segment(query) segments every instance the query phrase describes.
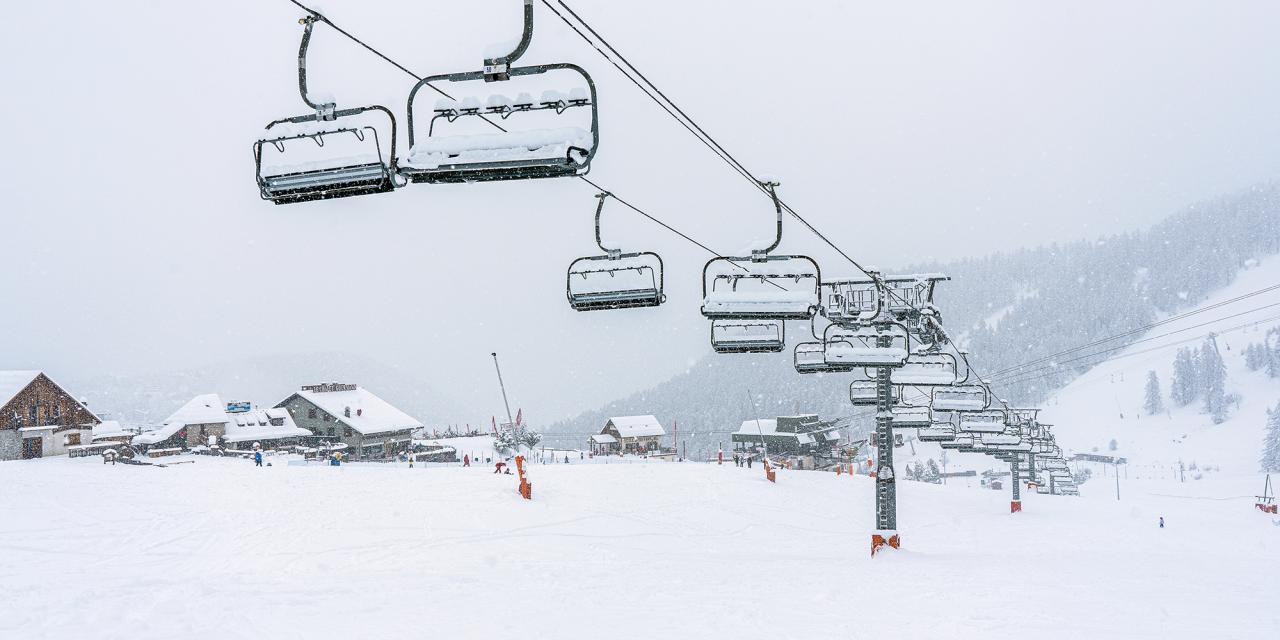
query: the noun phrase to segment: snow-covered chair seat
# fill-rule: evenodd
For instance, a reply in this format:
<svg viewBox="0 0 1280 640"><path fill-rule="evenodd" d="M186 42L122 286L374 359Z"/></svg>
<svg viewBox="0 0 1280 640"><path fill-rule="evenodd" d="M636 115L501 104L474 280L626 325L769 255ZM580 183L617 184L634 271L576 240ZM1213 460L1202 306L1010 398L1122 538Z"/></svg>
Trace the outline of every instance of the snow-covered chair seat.
<svg viewBox="0 0 1280 640"><path fill-rule="evenodd" d="M705 298L702 311L705 317L746 318L783 318L806 319L812 317L818 302L815 292L804 291L744 292L726 290L710 292Z"/></svg>
<svg viewBox="0 0 1280 640"><path fill-rule="evenodd" d="M580 128L571 127L474 135L434 136L416 143L400 166L401 172L415 182L462 182L546 177L572 176L584 169L594 143L592 134Z"/></svg>

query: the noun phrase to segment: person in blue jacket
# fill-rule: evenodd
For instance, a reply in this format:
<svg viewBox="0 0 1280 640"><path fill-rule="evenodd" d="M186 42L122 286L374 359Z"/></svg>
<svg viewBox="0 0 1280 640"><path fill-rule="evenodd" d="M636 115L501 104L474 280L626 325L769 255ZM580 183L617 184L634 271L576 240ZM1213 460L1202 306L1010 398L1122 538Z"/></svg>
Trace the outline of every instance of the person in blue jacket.
<svg viewBox="0 0 1280 640"><path fill-rule="evenodd" d="M262 466L262 459L263 461L262 452L258 450L254 452L254 456L255 466L260 467Z"/></svg>

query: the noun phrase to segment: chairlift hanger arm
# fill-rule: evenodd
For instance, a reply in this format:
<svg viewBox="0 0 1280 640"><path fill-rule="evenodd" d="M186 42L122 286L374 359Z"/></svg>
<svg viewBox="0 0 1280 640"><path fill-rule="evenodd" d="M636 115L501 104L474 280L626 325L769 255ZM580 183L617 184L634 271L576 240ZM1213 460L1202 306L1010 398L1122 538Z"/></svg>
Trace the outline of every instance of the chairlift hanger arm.
<svg viewBox="0 0 1280 640"><path fill-rule="evenodd" d="M776 233L774 242L768 248L758 251L752 251L754 259L758 253L762 257L774 250L779 246L782 238L783 210L779 199L776 190L780 183L776 182L763 181L760 184L769 194L775 206L776 214Z"/></svg>
<svg viewBox="0 0 1280 640"><path fill-rule="evenodd" d="M533 0L523 0L523 31L522 36L514 51L506 55L493 58L485 58L484 63L484 80L488 82L509 80L510 65L514 64L527 50L531 42L533 34Z"/></svg>
<svg viewBox="0 0 1280 640"><path fill-rule="evenodd" d="M298 53L298 81L300 94L303 101L307 106L315 110L317 115L317 120L331 120L337 117L335 113L336 103L330 103L318 104L310 99L308 93L306 61L314 23L326 20L319 14L311 11L308 15L298 21L305 26Z"/></svg>
<svg viewBox="0 0 1280 640"><path fill-rule="evenodd" d="M611 258L617 258L621 256L621 250L617 248L608 248L603 245L601 230L601 216L606 201L611 195L608 191L599 193L595 196L598 200L598 205L595 214L595 237L597 245Z"/></svg>

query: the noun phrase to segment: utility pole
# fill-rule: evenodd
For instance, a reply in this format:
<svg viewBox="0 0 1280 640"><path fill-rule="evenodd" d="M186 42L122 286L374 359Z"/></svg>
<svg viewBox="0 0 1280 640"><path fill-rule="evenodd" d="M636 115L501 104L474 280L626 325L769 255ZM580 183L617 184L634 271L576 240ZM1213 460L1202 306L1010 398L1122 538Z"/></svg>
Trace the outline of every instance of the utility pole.
<svg viewBox="0 0 1280 640"><path fill-rule="evenodd" d="M490 353L493 358L501 390L508 419L509 428L514 432L515 427L514 420L511 413L507 396L498 361L498 358L496 352Z"/></svg>

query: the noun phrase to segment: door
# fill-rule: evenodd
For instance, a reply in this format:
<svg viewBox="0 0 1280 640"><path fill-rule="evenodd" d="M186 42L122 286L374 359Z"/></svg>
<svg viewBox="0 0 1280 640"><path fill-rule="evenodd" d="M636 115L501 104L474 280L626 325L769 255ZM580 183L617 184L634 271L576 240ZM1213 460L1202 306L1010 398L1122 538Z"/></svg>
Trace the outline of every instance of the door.
<svg viewBox="0 0 1280 640"><path fill-rule="evenodd" d="M43 450L43 437L29 437L23 439L22 454L22 459L28 459L41 458Z"/></svg>

